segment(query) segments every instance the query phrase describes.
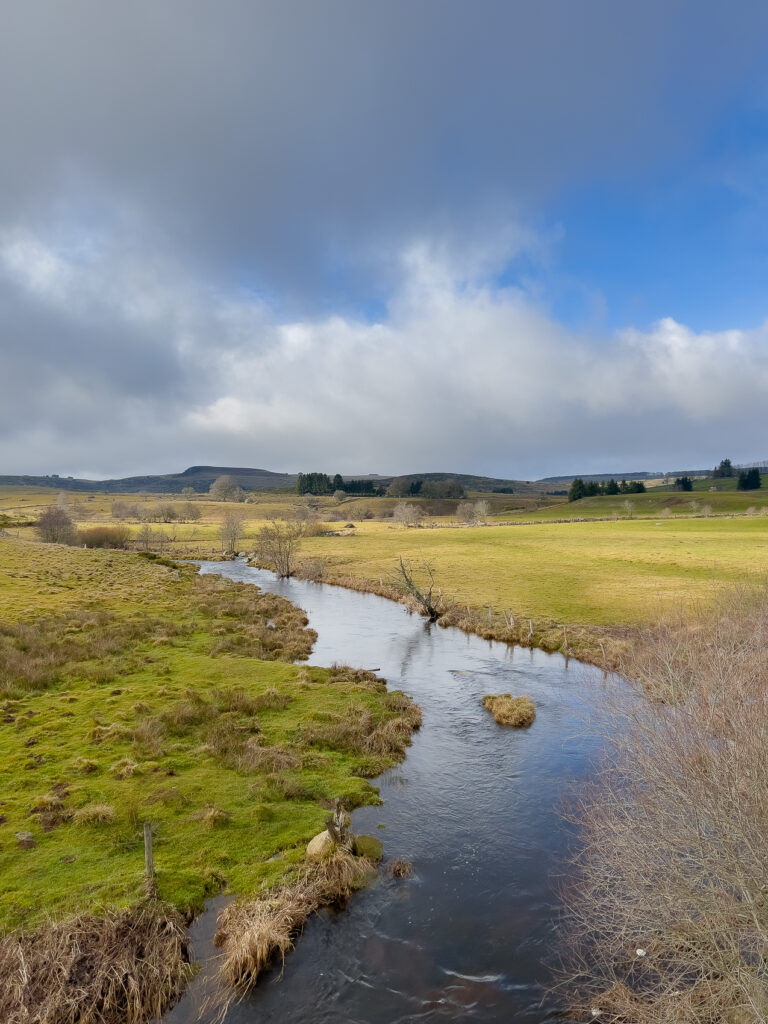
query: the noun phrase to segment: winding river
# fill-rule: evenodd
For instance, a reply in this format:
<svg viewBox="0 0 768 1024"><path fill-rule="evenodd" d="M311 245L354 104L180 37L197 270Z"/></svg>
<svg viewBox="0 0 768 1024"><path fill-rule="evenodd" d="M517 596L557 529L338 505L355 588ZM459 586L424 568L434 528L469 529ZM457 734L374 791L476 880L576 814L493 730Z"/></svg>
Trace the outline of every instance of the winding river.
<svg viewBox="0 0 768 1024"><path fill-rule="evenodd" d="M328 666L335 662L378 670L392 689L403 688L421 704L424 722L404 762L377 779L384 805L354 811L353 828L382 838L386 858L403 857L414 862L414 876L403 881L384 877L350 900L344 913L323 912L311 919L284 969L267 975L253 996L229 1010L225 1024L410 1024L414 1022L540 1022L563 1020L547 993L558 885L571 832L558 811L573 781L584 777L599 746L601 697L606 681L600 671L557 655L507 646L431 625L393 602L375 596L298 580L281 581L240 561L202 563L201 573L216 573L278 593L305 609L319 636L309 663ZM537 707L537 720L527 732L499 728L479 702L486 693L530 694ZM216 908L193 926L192 941L197 957L205 956ZM166 1019L171 1024L194 1024L194 990Z"/></svg>

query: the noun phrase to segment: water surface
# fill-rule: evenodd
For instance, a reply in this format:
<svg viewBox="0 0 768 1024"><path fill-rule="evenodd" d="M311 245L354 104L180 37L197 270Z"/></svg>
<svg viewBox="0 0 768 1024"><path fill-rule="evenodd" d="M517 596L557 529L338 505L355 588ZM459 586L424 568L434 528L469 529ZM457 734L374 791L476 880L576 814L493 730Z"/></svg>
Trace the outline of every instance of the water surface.
<svg viewBox="0 0 768 1024"><path fill-rule="evenodd" d="M283 971L267 975L252 997L230 1009L226 1024L326 1024L404 1024L412 1022L542 1022L554 1020L557 1008L545 994L557 907L556 888L571 832L557 810L572 781L583 777L600 741L585 724L599 717L604 674L565 657L490 642L427 623L397 604L378 597L298 580L281 581L240 561L202 563L201 573L217 573L282 595L306 610L318 637L309 663L328 666L335 662L377 670L393 689L402 687L422 706L424 722L404 762L377 780L384 806L355 810L352 828L381 837L386 858L405 857L415 864L412 879L383 878L350 900L344 913L325 911L311 919ZM487 693L530 694L538 709L535 724L525 732L498 727L479 701ZM173 1024L192 1024L189 1001L183 1001L168 1018Z"/></svg>

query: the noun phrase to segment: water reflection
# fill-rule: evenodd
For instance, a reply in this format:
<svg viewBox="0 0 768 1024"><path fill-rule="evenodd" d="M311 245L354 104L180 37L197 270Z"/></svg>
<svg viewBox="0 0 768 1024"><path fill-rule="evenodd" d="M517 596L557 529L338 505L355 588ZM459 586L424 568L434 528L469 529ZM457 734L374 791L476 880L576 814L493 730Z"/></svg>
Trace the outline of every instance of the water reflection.
<svg viewBox="0 0 768 1024"><path fill-rule="evenodd" d="M512 648L430 625L398 605L377 597L301 581L281 581L239 562L202 564L201 571L218 573L283 595L305 609L319 637L310 661L323 666L337 662L378 669L392 688L404 688L421 704L425 719L405 762L377 780L384 805L355 811L354 828L381 836L387 858L404 857L414 862L415 876L406 880L382 879L351 900L344 914L324 912L313 918L283 971L268 976L252 997L230 1010L226 1024L309 1022L341 1024L403 1024L416 1021L541 1022L555 1019L555 1009L544 996L555 909L554 881L561 868L570 830L556 810L570 779L582 777L598 741L583 723L599 714L602 686L614 684L598 671L557 655ZM480 703L484 693L527 693L537 705L537 719L531 730L520 732L498 728ZM182 1005L170 1016L174 1024L184 1024L193 1017Z"/></svg>

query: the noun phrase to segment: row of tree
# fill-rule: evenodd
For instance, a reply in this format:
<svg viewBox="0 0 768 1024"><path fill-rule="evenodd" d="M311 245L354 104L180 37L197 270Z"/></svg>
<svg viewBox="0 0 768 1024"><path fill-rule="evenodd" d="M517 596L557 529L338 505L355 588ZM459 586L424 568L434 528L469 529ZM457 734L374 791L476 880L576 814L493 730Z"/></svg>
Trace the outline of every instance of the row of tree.
<svg viewBox="0 0 768 1024"><path fill-rule="evenodd" d="M568 493L568 501L572 502L582 498L603 495L610 495L644 493L647 489L642 481L630 481L624 480L617 482L614 478L607 481L599 481L593 480L585 481L581 478L574 478Z"/></svg>
<svg viewBox="0 0 768 1024"><path fill-rule="evenodd" d="M754 467L740 472L737 481L737 489L743 491L758 489L761 487L761 476L758 468Z"/></svg>
<svg viewBox="0 0 768 1024"><path fill-rule="evenodd" d="M319 496L329 495L338 493L368 496L379 496L384 494L384 489L372 480L351 479L346 481L340 474L336 474L332 477L322 472L298 473L296 492L301 495L308 494Z"/></svg>
<svg viewBox="0 0 768 1024"><path fill-rule="evenodd" d="M418 496L429 499L462 499L465 495L465 490L462 484L454 478L449 478L437 480L425 480L399 477L392 480L387 490L387 496L400 498Z"/></svg>

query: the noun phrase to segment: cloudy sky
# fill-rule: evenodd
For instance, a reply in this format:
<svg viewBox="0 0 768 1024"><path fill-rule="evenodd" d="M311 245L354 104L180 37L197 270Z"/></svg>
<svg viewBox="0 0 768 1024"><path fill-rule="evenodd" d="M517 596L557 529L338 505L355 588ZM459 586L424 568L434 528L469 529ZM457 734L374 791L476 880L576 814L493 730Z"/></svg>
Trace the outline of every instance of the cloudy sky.
<svg viewBox="0 0 768 1024"><path fill-rule="evenodd" d="M100 476L176 471L195 463L379 473L449 470L528 478L559 473L683 468L768 457L768 7L763 0L294 0L28 0L4 5L0 26L0 473L48 473Z"/></svg>

